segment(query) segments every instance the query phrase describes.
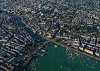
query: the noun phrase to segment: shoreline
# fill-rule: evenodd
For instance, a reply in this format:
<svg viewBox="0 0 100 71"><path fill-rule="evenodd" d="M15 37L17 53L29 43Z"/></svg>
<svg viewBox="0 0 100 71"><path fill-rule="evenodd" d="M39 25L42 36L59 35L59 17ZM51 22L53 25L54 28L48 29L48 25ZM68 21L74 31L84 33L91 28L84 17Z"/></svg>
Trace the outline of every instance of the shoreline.
<svg viewBox="0 0 100 71"><path fill-rule="evenodd" d="M54 39L50 39L42 36L42 37L48 41L50 41L51 43L57 44L58 46L61 46L65 48L68 48L79 53L88 56L94 59L93 59L100 60L100 57L99 56L97 56L85 51L82 51L82 50L74 47L68 46L62 43L64 43L56 42ZM41 35L40 35L41 36Z"/></svg>
<svg viewBox="0 0 100 71"><path fill-rule="evenodd" d="M44 36L37 34L38 35L44 39L45 39L50 42L52 42L63 47L68 48L79 53L86 55L97 60L100 60L100 58L96 52L95 54L97 55L93 55L92 51L87 49L83 50L80 48L79 48L76 46L73 47L65 45L65 44L58 42L57 42L53 39L48 38ZM32 32L36 35L33 31L31 27L28 25L24 23L26 22L22 22L27 26L24 27L31 29ZM20 16L22 19L22 20L24 19Z"/></svg>
<svg viewBox="0 0 100 71"><path fill-rule="evenodd" d="M85 52L89 50L87 49L85 49L86 51L84 51L80 49L79 50L76 46L76 48L74 47L68 46L62 43L58 42L57 42L53 39L48 38L44 36L37 34L34 33L32 29L29 25L25 24L25 22L24 22L22 17L19 18L22 18L22 21L25 26L25 28L31 29L31 33L32 32L35 34L33 35L38 35L42 38L47 40L48 41L52 43L54 43L58 45L63 47L68 48L79 53L86 55L97 60L100 60L100 57L96 55L91 54L91 52L89 53L90 52Z"/></svg>

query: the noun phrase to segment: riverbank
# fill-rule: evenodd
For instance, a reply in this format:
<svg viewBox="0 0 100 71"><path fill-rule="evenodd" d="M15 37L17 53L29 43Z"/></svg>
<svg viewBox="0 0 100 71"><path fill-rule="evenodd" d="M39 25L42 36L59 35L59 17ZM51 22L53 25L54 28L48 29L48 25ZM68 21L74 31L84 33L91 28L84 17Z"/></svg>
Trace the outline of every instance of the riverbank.
<svg viewBox="0 0 100 71"><path fill-rule="evenodd" d="M84 51L80 49L78 49L78 45L75 49L75 47L68 46L62 43L58 42L57 43L54 39L50 39L44 36L40 35L38 35L40 37L49 41L50 42L52 42L56 44L66 48L66 47L72 50L80 53L88 56L92 58L94 58L98 60L100 60L100 57L92 54L90 50L89 52L86 48L86 51ZM28 25L26 26L30 29L31 29ZM36 34L33 32L36 36L37 34ZM31 30L31 32L32 32L32 31Z"/></svg>
<svg viewBox="0 0 100 71"><path fill-rule="evenodd" d="M16 61L12 62L14 61L9 62L12 63L14 63L16 65L17 65L18 65L16 69L16 66L15 67L15 70L17 71L21 70L22 71L33 58L37 58L34 56L32 55L34 55L40 52L38 51L41 51L41 48L43 50L45 45L49 43L50 42L45 43L46 42L46 40L42 38L42 37L38 35L33 33L30 28L27 27L25 23L20 16L13 14L5 10L0 10L0 13L2 13L6 14L11 17L11 23L13 21L17 23L13 23L17 25L18 25L18 29L17 26L15 26L16 30L16 31L20 28L21 29L23 29L19 31L21 31L24 30L24 32L27 32L23 35L27 35L26 34L28 35L26 36L27 37L23 36L23 38L26 38L29 36L31 38L26 40L28 41L27 43L23 40L25 39L21 40L20 39L22 39L22 35L20 38L18 36L20 35L18 34L19 32L17 34L16 33L17 38L16 41L17 39L19 43L20 41L22 44L20 45L24 45L22 49L24 50L21 50L19 49L21 48L17 48L20 50L19 52L17 49L14 48L19 46L16 45L15 47L14 45L13 50L10 50L13 52L13 56L12 58L11 56L12 60L16 60ZM13 37L10 38L13 38L14 37L15 40L15 37L15 31L13 34L12 32L8 31L5 29L6 30L2 29L5 31L7 31L8 34L11 33L10 35L12 36L12 33L14 36ZM9 54L9 49L13 49L11 48L10 47L7 51L6 49L6 54ZM12 45L13 44L16 43L17 44L17 43L13 41ZM19 62L22 64L19 64L19 63L17 64L17 62L21 61ZM5 50L2 50L2 52L5 51ZM43 45L42 46L43 43L45 44ZM37 46L34 45L35 43L36 45ZM2 31L1 28L0 30ZM7 47L6 45L5 48ZM20 60L22 59L23 61ZM8 27L7 25L6 27ZM28 43L29 41L30 43ZM12 54L11 52L10 54ZM15 56L14 54L15 52ZM13 45L12 46L10 45L12 47ZM18 61L17 60L19 60L19 61ZM4 62L3 63L4 65ZM12 65L14 66L13 64Z"/></svg>

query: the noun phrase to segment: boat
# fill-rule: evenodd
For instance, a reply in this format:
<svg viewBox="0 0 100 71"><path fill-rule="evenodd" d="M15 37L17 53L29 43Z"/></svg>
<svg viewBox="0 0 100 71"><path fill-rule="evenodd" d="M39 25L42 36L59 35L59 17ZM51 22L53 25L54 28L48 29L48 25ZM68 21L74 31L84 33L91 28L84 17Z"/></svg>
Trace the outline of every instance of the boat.
<svg viewBox="0 0 100 71"><path fill-rule="evenodd" d="M57 48L59 46L55 45L54 47Z"/></svg>

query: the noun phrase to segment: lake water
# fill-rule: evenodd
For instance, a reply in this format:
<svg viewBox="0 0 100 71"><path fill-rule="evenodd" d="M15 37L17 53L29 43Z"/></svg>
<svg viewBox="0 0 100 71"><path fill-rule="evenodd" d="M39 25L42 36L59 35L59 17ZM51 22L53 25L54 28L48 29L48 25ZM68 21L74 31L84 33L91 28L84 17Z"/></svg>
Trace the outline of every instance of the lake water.
<svg viewBox="0 0 100 71"><path fill-rule="evenodd" d="M37 61L38 62L34 63L34 59L29 63L26 69L26 71L100 71L100 61L94 59L84 55L78 53L67 48L66 48L59 46L55 48L55 44L51 43L45 48L49 51L47 51L45 56L38 56ZM27 32L34 38L39 39L41 38L42 39L41 37L36 35L37 34L32 33L32 31L28 28L26 28L24 22L23 24L21 20L18 16L14 16L15 20L23 27L24 27ZM1 11L0 11L1 14L3 12Z"/></svg>
<svg viewBox="0 0 100 71"><path fill-rule="evenodd" d="M49 51L47 51L45 56L39 56L35 65L34 66L34 61L31 61L26 70L27 71L100 71L100 61L94 59L84 55L78 53L67 48L67 49L63 47L59 46L56 48L55 49L55 44L51 43L47 46L47 50Z"/></svg>

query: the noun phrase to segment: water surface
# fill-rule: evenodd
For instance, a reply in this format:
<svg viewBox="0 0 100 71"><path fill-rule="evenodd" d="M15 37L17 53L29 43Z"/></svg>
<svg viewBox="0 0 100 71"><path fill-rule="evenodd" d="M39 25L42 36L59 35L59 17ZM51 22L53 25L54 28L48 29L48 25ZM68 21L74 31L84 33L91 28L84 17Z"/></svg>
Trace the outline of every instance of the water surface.
<svg viewBox="0 0 100 71"><path fill-rule="evenodd" d="M34 65L34 61L31 61L27 68L28 71L100 71L100 61L94 59L84 55L78 53L69 49L67 49L63 47L59 46L56 48L55 49L55 44L51 43L47 46L47 50L48 50L46 55L44 56L39 56L37 60L36 65Z"/></svg>

